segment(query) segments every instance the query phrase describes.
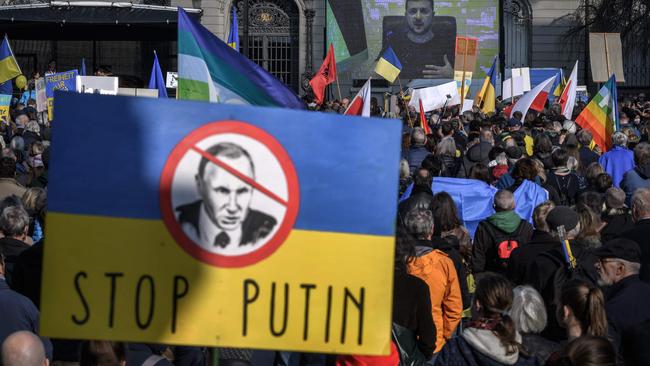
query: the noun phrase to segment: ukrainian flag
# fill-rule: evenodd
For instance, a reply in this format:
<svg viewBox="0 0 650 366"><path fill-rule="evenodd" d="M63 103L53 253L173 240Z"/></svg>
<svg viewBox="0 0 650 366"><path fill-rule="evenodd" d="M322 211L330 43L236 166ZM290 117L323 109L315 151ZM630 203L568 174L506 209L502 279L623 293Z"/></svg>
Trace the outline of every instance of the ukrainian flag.
<svg viewBox="0 0 650 366"><path fill-rule="evenodd" d="M556 97L560 97L563 91L567 84L566 78L563 76L562 75L561 81L556 87L553 94Z"/></svg>
<svg viewBox="0 0 650 366"><path fill-rule="evenodd" d="M232 10L232 17L231 26L230 30L227 44L234 49L239 52L239 45L238 24L236 12L236 8L233 3Z"/></svg>
<svg viewBox="0 0 650 366"><path fill-rule="evenodd" d="M5 34L5 38L0 46L0 83L3 83L14 78L22 73L14 56L9 43L7 36Z"/></svg>
<svg viewBox="0 0 650 366"><path fill-rule="evenodd" d="M392 83L396 80L402 69L402 66L396 55L390 46L384 51L384 53L377 63L375 68L375 72L387 80Z"/></svg>
<svg viewBox="0 0 650 366"><path fill-rule="evenodd" d="M476 96L474 104L480 108L482 112L487 113L495 112L495 104L496 92L495 83L497 75L496 72L496 64L497 58L495 57L492 65L489 71L486 76L484 83L480 91Z"/></svg>

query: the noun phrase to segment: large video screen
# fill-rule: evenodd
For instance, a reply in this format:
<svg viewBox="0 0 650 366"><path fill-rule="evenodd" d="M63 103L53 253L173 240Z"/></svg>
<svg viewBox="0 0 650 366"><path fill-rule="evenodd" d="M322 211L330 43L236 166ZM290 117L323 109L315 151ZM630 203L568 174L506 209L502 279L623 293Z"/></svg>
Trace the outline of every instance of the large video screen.
<svg viewBox="0 0 650 366"><path fill-rule="evenodd" d="M473 77L474 81L484 78L498 52L499 43L498 0L327 0L327 42L334 45L338 72L349 73L353 79L366 79L372 74L376 61L387 47L391 46L403 67L400 79L453 79L453 72L455 57L455 41L457 36L478 38L479 54Z"/></svg>

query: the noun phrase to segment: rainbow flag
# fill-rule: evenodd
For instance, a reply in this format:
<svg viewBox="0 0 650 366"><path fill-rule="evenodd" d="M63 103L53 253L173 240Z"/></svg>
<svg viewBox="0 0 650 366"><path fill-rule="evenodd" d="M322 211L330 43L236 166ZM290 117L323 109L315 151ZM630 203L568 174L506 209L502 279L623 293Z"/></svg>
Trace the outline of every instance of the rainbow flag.
<svg viewBox="0 0 650 366"><path fill-rule="evenodd" d="M620 128L617 100L617 94L616 77L613 75L608 81L599 91L576 119L576 122L583 128L588 130L592 133L595 144L601 147L603 151L610 150L612 142L611 139L612 134Z"/></svg>
<svg viewBox="0 0 650 366"><path fill-rule="evenodd" d="M3 83L7 81L12 79L21 74L20 68L14 56L7 37L6 34L0 46L0 83Z"/></svg>
<svg viewBox="0 0 650 366"><path fill-rule="evenodd" d="M389 46L379 60L375 68L375 72L381 76L388 81L392 83L396 80L402 70L402 66L396 55L391 47Z"/></svg>
<svg viewBox="0 0 650 366"><path fill-rule="evenodd" d="M496 71L496 66L497 58L495 57L493 61L492 65L485 78L484 83L481 89L477 94L474 101L474 105L478 106L483 113L493 113L496 111L495 106L496 90L495 85L497 76Z"/></svg>
<svg viewBox="0 0 650 366"><path fill-rule="evenodd" d="M185 99L227 103L233 103L286 108L303 109L304 104L297 95L282 82L258 65L229 46L196 21L190 18L183 9L179 7L178 12L178 87L177 91L179 99Z"/></svg>
<svg viewBox="0 0 650 366"><path fill-rule="evenodd" d="M238 24L236 11L236 7L233 3L232 10L232 18L230 30L227 44L232 48L237 51L239 51L239 43Z"/></svg>

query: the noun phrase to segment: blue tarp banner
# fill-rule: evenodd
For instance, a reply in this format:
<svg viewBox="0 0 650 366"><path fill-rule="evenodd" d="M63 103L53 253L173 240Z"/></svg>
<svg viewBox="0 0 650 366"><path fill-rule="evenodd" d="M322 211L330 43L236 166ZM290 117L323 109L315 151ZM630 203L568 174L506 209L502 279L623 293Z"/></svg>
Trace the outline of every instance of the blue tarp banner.
<svg viewBox="0 0 650 366"><path fill-rule="evenodd" d="M432 183L432 192L435 194L443 191L448 193L454 201L457 207L461 220L473 238L478 225L481 221L495 213L493 206L493 199L498 189L481 181L470 179L435 177ZM515 212L523 219L532 223L532 215L535 207L544 202L548 199L548 192L539 185L529 181L524 181L514 193L516 207ZM412 188L411 184L400 198L400 202L406 199L410 196Z"/></svg>

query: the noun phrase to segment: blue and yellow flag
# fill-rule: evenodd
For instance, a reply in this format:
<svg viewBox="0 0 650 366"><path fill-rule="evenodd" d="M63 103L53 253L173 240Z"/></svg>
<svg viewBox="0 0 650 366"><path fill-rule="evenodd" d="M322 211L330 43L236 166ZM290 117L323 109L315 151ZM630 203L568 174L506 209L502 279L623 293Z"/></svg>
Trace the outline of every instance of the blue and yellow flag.
<svg viewBox="0 0 650 366"><path fill-rule="evenodd" d="M114 97L90 94L62 93L56 95L57 118L67 122L53 125L58 143L52 146L45 257L41 305L41 332L56 338L122 340L137 342L255 348L371 355L389 354L390 346L394 242L398 172L401 123L396 120L351 117L294 110L133 97ZM356 149L360 136L367 140L363 149ZM96 117L91 125L87 123L89 113Z"/></svg>
<svg viewBox="0 0 650 366"><path fill-rule="evenodd" d="M392 83L396 80L402 70L402 66L396 55L393 50L389 45L388 47L378 61L374 71L388 81Z"/></svg>
<svg viewBox="0 0 650 366"><path fill-rule="evenodd" d="M479 107L483 113L493 113L497 110L495 109L496 103L496 87L495 89L497 75L496 70L497 57L495 57L493 61L492 65L486 76L484 83L481 89L477 94L474 101L474 105Z"/></svg>
<svg viewBox="0 0 650 366"><path fill-rule="evenodd" d="M235 50L239 52L239 43L238 24L236 11L236 7L233 3L232 10L232 16L230 30L227 44Z"/></svg>
<svg viewBox="0 0 650 366"><path fill-rule="evenodd" d="M14 56L9 43L7 36L6 35L0 46L0 83L4 83L5 81L10 80L16 77L21 74L20 68Z"/></svg>

